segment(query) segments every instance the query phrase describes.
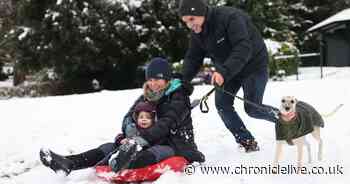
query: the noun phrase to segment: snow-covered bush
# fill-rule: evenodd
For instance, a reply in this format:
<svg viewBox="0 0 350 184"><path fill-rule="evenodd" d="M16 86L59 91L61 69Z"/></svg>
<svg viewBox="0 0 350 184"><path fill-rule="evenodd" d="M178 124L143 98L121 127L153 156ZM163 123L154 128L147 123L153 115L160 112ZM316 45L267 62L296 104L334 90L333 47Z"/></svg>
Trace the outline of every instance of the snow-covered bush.
<svg viewBox="0 0 350 184"><path fill-rule="evenodd" d="M1 61L0 63L0 81L7 79L7 77L3 70L3 65L4 65Z"/></svg>
<svg viewBox="0 0 350 184"><path fill-rule="evenodd" d="M278 48L277 52L273 53L274 52L269 51L269 73L270 77L281 75L277 72L281 71L285 71L283 75L289 75L294 74L297 72L297 68L299 65L300 60L298 56L299 52L299 50L293 45L289 43L285 42L280 44L280 48ZM277 59L277 56L291 56L291 58L279 59Z"/></svg>
<svg viewBox="0 0 350 184"><path fill-rule="evenodd" d="M52 81L48 82L38 83L24 83L20 85L11 87L0 87L0 99L7 99L15 97L36 97L47 96L56 95L57 93L57 86L58 86L57 82Z"/></svg>

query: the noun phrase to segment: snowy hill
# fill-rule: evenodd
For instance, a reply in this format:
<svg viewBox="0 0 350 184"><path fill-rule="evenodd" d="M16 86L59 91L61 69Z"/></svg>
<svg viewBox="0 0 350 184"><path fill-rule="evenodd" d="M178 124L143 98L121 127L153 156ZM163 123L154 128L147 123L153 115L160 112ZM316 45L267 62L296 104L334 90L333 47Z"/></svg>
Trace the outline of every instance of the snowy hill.
<svg viewBox="0 0 350 184"><path fill-rule="evenodd" d="M36 184L40 183L59 184L105 184L106 182L97 179L92 169L81 170L74 172L68 177L57 175L40 164L38 151L42 147L48 147L59 153L64 154L78 153L96 147L105 142L112 141L115 135L120 132L122 118L135 99L142 93L141 89L113 91L105 91L91 94L37 98L13 99L0 101L1 122L0 135L0 184ZM302 80L296 81L294 76L290 77L284 82L269 82L265 94L264 103L278 106L281 96L292 95L313 105L323 114L327 114L340 104L345 104L335 114L325 119L325 127L321 132L324 142L324 162L316 161L315 144L312 144L314 163L308 164L305 160L305 166L311 168L315 166L320 167L342 167L343 174L333 175L268 175L246 174L242 175L232 174L205 174L201 172L201 167L197 167L195 174L190 175L168 172L154 183L161 184L218 183L222 184L289 183L348 183L350 176L350 141L350 127L347 116L350 111L350 68L327 68L324 80L319 80L319 68L307 68L300 71ZM193 112L196 141L200 149L206 156L207 161L204 166L231 166L232 168L242 166L248 167L261 166L267 166L271 164L274 156L275 142L274 124L262 120L252 119L246 115L240 101L236 99L236 108L246 125L255 136L261 147L261 151L247 154L238 149L233 137L225 127L216 112L214 105L214 95L209 98L210 110L209 114L202 114L197 107ZM285 145L283 157L281 164L287 166L296 162L296 148ZM191 99L199 98L212 88L209 86L197 86ZM315 143L312 138L308 137L311 143ZM239 95L243 96L240 90Z"/></svg>

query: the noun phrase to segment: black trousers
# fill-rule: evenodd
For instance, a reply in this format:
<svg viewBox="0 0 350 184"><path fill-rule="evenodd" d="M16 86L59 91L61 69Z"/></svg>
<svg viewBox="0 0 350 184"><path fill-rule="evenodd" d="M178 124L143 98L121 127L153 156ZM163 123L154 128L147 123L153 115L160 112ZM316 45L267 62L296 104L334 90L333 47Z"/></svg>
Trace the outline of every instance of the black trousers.
<svg viewBox="0 0 350 184"><path fill-rule="evenodd" d="M119 147L113 143L106 143L96 148L79 154L66 156L69 159L73 162L71 170L75 170L82 169L92 167L98 165L108 165L108 161L111 153ZM129 168L140 168L148 166L156 163L167 158L175 155L174 151L170 146L162 145L156 145L148 148L137 153L136 158L131 164Z"/></svg>

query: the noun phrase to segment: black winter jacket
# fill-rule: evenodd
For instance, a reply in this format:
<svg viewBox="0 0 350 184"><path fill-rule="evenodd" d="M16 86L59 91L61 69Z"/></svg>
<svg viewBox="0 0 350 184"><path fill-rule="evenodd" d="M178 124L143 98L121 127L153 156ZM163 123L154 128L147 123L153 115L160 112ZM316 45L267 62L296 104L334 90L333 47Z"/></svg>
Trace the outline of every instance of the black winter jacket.
<svg viewBox="0 0 350 184"><path fill-rule="evenodd" d="M261 35L253 24L248 15L242 11L232 7L209 7L203 26L202 32L198 34L192 32L191 37L190 44L184 60L184 69L183 71L184 79L190 81L197 73L203 62L204 57L211 57L217 71L224 76L225 81L229 81L233 79L243 79L261 68L266 69L268 61L268 57L267 50Z"/></svg>
<svg viewBox="0 0 350 184"><path fill-rule="evenodd" d="M205 161L204 155L198 151L197 146L194 141L193 125L192 124L191 111L190 96L193 90L193 86L185 85L181 84L181 86L175 89L169 91L158 101L156 110L157 115L157 119L154 125L149 128L145 129L138 129L139 135L147 141L151 145L160 144L165 144L170 146L175 150L176 155L185 157L189 162L195 162L193 161L201 162ZM136 101L125 117L123 124L126 124L126 121L132 121L132 114L134 106L141 101L146 101L143 95L136 100Z"/></svg>

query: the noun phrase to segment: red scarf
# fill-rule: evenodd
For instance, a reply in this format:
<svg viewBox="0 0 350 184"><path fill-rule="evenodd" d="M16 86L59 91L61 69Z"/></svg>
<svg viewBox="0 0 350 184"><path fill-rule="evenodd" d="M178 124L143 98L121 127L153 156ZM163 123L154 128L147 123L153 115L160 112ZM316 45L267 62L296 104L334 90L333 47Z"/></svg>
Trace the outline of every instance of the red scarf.
<svg viewBox="0 0 350 184"><path fill-rule="evenodd" d="M292 120L292 119L296 117L296 112L285 112L287 113L282 112L282 116L283 120L287 122Z"/></svg>

